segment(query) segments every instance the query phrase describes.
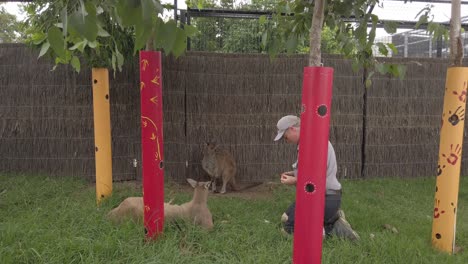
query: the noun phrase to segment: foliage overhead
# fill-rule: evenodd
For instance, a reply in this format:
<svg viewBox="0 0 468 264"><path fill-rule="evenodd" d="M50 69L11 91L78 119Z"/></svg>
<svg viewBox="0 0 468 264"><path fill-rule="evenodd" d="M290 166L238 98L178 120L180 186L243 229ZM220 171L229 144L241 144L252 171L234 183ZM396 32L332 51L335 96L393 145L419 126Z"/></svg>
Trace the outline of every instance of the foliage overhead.
<svg viewBox="0 0 468 264"><path fill-rule="evenodd" d="M377 25L380 23L378 16L370 12L373 5L378 5L380 0L357 0L351 1L332 0L326 1L324 23L324 28L330 28L327 32L329 38L337 40L333 50L338 50L345 56L353 61L353 69L356 70L363 68L368 72L367 76L370 77L377 71L381 73L389 73L396 77L403 78L407 69L402 65L388 65L377 61L374 57L376 47L381 54L388 55L390 52L397 53L396 47L391 43L387 43L375 42L376 32ZM275 14L274 12L272 19L273 23L268 23L268 28L263 34L263 44L271 56L275 56L280 52L285 50L289 53L294 52L299 44L309 40L309 34L311 25L314 1L293 0L295 1L282 0L277 3ZM383 28L389 33L396 33L396 23L386 23ZM370 79L365 83L370 86ZM267 19L263 19L260 21L267 21Z"/></svg>
<svg viewBox="0 0 468 264"><path fill-rule="evenodd" d="M20 33L21 32L20 23L17 19L16 16L8 13L3 6L0 5L0 43L17 43L23 41L22 37Z"/></svg>
<svg viewBox="0 0 468 264"><path fill-rule="evenodd" d="M133 55L148 43L155 48L179 56L185 51L187 37L192 35L197 31L192 27L187 25L184 29L178 28L174 20L165 21L161 18L164 9L170 8L162 5L159 0L56 0L52 2L44 0L38 0L26 5L25 10L27 14L26 24L29 25L27 29L28 43L41 48L39 57L48 54L54 58L56 64L71 64L75 70L79 71L81 67L81 59L85 59L88 65L95 67L107 67L121 70L125 60L131 59Z"/></svg>

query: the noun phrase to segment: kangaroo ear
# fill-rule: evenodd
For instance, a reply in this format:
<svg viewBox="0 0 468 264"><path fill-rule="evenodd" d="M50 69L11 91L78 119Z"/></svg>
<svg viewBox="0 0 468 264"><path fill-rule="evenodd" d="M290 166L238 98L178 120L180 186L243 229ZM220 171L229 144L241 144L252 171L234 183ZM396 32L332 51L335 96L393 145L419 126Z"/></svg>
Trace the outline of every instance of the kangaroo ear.
<svg viewBox="0 0 468 264"><path fill-rule="evenodd" d="M188 183L194 188L196 187L197 183L196 181L190 178L187 178Z"/></svg>
<svg viewBox="0 0 468 264"><path fill-rule="evenodd" d="M210 189L209 188L212 182L210 181L206 182L204 182L202 183L204 188L206 189Z"/></svg>

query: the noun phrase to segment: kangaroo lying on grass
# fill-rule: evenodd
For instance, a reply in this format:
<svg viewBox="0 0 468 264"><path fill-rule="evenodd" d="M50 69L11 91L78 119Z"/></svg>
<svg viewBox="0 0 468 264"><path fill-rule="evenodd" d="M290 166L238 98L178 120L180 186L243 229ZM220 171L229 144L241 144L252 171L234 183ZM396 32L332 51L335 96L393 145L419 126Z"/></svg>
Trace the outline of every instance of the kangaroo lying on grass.
<svg viewBox="0 0 468 264"><path fill-rule="evenodd" d="M212 214L207 206L207 201L209 190L210 182L198 182L189 178L187 180L194 189L194 193L191 201L180 205L177 205L169 203L164 203L164 211L165 221L170 222L178 219L182 219L190 221L197 225L198 225L205 229L209 230L213 228ZM143 197L128 197L117 207L111 210L107 215L108 219L115 223L121 223L126 219L131 219L136 222L143 221Z"/></svg>

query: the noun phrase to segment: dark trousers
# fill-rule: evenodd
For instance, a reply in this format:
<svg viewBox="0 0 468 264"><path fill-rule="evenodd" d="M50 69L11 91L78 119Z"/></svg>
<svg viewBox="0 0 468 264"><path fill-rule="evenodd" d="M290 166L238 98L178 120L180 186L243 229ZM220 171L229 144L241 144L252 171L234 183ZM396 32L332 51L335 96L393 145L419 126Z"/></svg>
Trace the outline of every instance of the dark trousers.
<svg viewBox="0 0 468 264"><path fill-rule="evenodd" d="M330 233L333 227L334 222L338 219L337 213L340 207L341 203L341 194L336 194L328 195L328 193L325 197L324 220L324 226L326 234ZM285 212L289 219L284 223L284 228L286 232L290 233L290 234L294 232L295 207L295 202L293 202L288 208Z"/></svg>

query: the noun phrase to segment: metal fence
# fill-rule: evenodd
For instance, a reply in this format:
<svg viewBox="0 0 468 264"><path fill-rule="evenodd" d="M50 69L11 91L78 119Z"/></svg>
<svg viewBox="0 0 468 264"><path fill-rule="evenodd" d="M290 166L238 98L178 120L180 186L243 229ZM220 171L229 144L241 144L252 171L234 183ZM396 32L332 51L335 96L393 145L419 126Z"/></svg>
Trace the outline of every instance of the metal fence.
<svg viewBox="0 0 468 264"><path fill-rule="evenodd" d="M224 9L189 9L180 11L179 17L182 27L184 24L197 25L202 32L188 41L188 50L195 51L217 52L228 53L264 53L261 46L261 39L264 28L261 27L258 20L260 16L271 17L272 12L262 11L228 10ZM423 29L409 30L416 27L416 22L400 21L393 21L398 23L399 27L397 30L409 29L402 33L397 33L387 37L380 37L376 38L376 42L389 43L393 43L398 51L397 53L389 52L389 57L449 58L449 44L445 39L441 38L434 39L424 28L424 24L420 26ZM468 33L463 32L462 35L465 58L468 53ZM468 17L462 17L462 28L468 29ZM379 53L377 47L374 50L376 56L384 56ZM442 25L448 26L450 22L443 22ZM377 26L383 28L383 22Z"/></svg>

